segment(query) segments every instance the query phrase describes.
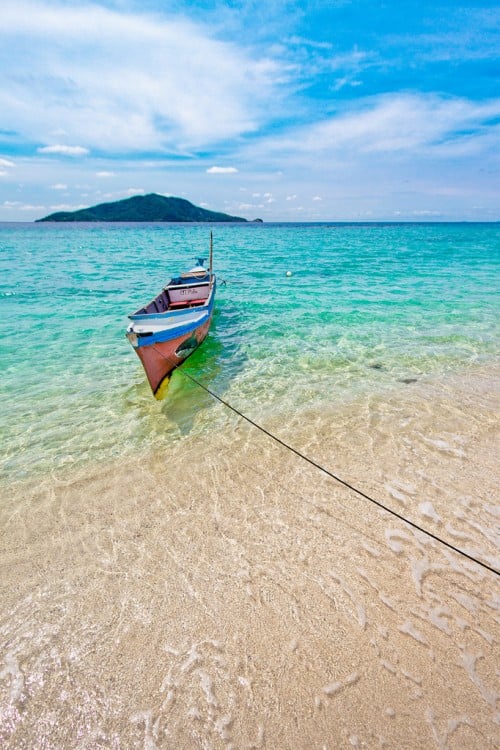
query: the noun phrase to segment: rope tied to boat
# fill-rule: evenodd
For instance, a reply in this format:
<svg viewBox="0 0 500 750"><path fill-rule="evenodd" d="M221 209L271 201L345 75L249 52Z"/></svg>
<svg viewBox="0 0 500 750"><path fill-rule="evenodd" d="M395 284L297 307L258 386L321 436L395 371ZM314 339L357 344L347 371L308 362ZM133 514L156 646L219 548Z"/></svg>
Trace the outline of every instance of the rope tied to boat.
<svg viewBox="0 0 500 750"><path fill-rule="evenodd" d="M389 514L449 549L497 576L500 576L500 571L454 545L396 511L335 474L281 439L253 420L199 381L184 370L181 370L183 375L227 408L274 441L332 479Z"/></svg>

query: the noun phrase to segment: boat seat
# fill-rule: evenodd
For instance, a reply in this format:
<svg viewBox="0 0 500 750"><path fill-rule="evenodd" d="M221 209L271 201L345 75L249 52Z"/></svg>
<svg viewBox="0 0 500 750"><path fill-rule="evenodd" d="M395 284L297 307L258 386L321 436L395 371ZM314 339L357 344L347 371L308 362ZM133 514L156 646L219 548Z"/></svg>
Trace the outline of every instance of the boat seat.
<svg viewBox="0 0 500 750"><path fill-rule="evenodd" d="M192 300L189 300L177 302L169 302L169 309L176 308L188 307L192 306L196 306L207 303L207 299L196 299Z"/></svg>

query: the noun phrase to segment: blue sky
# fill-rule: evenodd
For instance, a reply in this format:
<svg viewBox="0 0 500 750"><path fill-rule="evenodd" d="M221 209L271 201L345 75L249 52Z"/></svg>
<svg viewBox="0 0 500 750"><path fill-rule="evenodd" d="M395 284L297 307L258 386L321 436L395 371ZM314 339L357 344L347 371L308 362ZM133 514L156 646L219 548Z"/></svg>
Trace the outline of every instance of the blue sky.
<svg viewBox="0 0 500 750"><path fill-rule="evenodd" d="M211 209L266 221L375 220L500 220L500 130L499 39L500 5L491 2L364 0L237 0L215 1L124 0L89 2L54 0L3 0L0 9L0 221L30 221L57 210L69 210L149 192L180 196Z"/></svg>

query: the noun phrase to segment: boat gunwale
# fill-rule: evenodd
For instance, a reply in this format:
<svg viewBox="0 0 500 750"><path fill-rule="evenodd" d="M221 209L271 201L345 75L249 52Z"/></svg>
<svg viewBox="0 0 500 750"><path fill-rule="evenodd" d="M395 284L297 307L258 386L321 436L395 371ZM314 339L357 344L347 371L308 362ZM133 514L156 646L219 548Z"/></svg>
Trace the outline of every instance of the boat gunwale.
<svg viewBox="0 0 500 750"><path fill-rule="evenodd" d="M203 281L186 283L184 284L168 284L164 287L163 287L162 291L167 291L170 289L188 288L192 287L205 286L210 286L211 281L207 280L208 281ZM161 295L161 291L154 299Z"/></svg>
<svg viewBox="0 0 500 750"><path fill-rule="evenodd" d="M200 319L180 326L174 326L167 328L161 328L155 331L141 333L128 329L127 336L131 334L137 336L137 345L134 345L134 348L138 348L147 347L153 344L177 338L177 337L193 333L204 325L211 318L211 311L210 311Z"/></svg>
<svg viewBox="0 0 500 750"><path fill-rule="evenodd" d="M181 317L184 314L193 312L195 310L203 310L209 308L213 302L216 285L216 278L213 273L210 282L206 282L210 285L209 297L201 304L193 305L186 307L175 309L167 309L161 312L147 313L140 313L136 312L128 315L128 318L133 321L146 320L150 320L156 318L162 319L168 316L177 316ZM159 294L139 309L143 309L154 302L169 288L174 288L174 287L165 286ZM190 286L199 286L198 283L193 285L180 285L175 288L182 288Z"/></svg>

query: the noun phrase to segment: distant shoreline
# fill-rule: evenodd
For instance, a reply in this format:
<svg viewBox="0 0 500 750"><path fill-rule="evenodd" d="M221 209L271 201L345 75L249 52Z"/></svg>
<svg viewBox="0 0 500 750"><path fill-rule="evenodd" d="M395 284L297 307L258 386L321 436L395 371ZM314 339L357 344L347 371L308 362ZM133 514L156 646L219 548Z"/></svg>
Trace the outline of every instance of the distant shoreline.
<svg viewBox="0 0 500 750"><path fill-rule="evenodd" d="M78 227L89 226L117 225L122 226L130 225L135 226L139 225L172 226L235 226L246 228L281 226L359 226L375 227L386 226L438 226L451 225L462 226L466 225L473 226L479 226L484 225L489 226L500 225L500 219L488 221L452 220L434 221L416 221L412 220L404 221L379 220L369 221L343 220L325 220L300 222L296 221L257 221L253 220L228 222L194 221L107 221L103 220L81 221L41 221L37 220L27 221L0 220L0 227L7 226L37 226L62 227L74 226Z"/></svg>

